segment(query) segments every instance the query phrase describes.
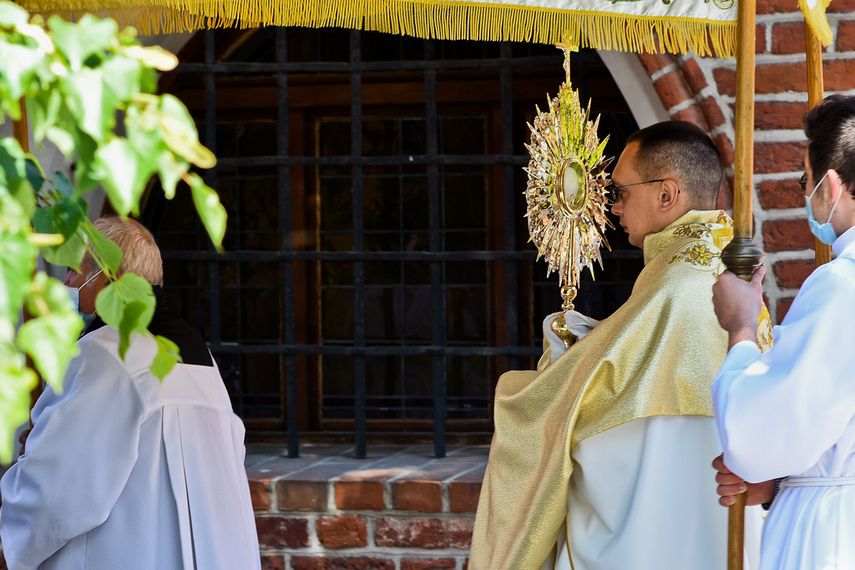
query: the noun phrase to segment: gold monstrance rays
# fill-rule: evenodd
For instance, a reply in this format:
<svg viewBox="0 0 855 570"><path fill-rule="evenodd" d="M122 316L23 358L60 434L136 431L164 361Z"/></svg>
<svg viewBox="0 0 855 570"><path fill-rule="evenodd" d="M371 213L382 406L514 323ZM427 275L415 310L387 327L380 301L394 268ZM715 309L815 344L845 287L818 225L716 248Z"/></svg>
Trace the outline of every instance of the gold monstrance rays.
<svg viewBox="0 0 855 570"><path fill-rule="evenodd" d="M606 166L612 161L602 156L608 137L600 143L597 133L599 117L590 122L590 107L582 109L577 91L572 89L569 70L569 54L572 48L560 47L564 50L566 79L555 98L548 101L548 112L541 112L539 108L532 124L528 125L532 133L531 143L526 145L531 157L528 168L528 184L525 192L528 208L527 212L530 240L538 247L538 259L544 258L548 263L547 276L553 271L558 272L563 301L562 311L572 310L582 268L586 266L593 276L593 260L597 261L602 269L601 246L610 247L604 235L606 227L613 227L606 215L608 200ZM569 347L571 336L567 330L562 317L553 324L553 329Z"/></svg>

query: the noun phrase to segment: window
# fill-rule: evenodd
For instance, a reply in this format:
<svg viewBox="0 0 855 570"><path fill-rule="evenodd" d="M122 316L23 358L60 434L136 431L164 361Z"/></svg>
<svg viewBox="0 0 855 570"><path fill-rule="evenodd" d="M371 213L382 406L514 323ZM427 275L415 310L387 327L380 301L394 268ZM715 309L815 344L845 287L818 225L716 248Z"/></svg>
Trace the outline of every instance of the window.
<svg viewBox="0 0 855 570"><path fill-rule="evenodd" d="M504 370L533 367L540 353L542 317L561 306L556 278L547 279L528 238L524 202L527 124L564 79L561 53L553 47L505 43L428 41L376 33L332 29L266 28L199 32L181 53L179 68L162 76L160 90L178 95L195 115L204 143L219 156L217 167L204 173L230 214L223 255L212 251L185 192L168 203L154 191L143 216L163 249L168 293L176 309L203 331L226 379L236 409L255 438L273 440L287 436L294 455L298 440L353 441L364 454L366 441L432 441L441 456L446 441L489 442L493 387ZM601 114L601 136L610 135L608 154L617 154L636 126L610 75L594 51L573 54L572 78L584 101L592 97L593 112ZM612 232L608 237L616 251L606 254L606 270L581 288L576 307L595 317L605 317L624 301L642 264L641 251L628 249L621 234Z"/></svg>

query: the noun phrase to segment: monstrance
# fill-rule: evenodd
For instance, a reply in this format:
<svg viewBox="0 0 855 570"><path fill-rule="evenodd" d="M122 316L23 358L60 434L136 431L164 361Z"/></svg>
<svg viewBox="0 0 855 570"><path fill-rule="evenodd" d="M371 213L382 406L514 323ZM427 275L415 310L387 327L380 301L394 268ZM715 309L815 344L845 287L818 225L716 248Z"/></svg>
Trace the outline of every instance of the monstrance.
<svg viewBox="0 0 855 570"><path fill-rule="evenodd" d="M604 158L603 153L608 137L600 142L597 133L599 116L592 122L590 118L590 101L587 110L581 107L578 92L571 87L569 59L572 47L557 46L564 51L566 81L560 86L557 97L548 100L548 112L542 112L536 106L537 114L530 126L532 143L526 145L531 157L528 168L523 169L529 174L525 193L530 240L538 247L538 259L544 258L548 263L547 276L553 271L558 273L562 299L562 313L573 309L583 267L587 267L593 278L593 260L597 261L602 269L601 246L611 249L604 235L606 227L613 227L605 213L609 202L607 189L608 179L605 170L612 158ZM567 328L563 314L552 323L552 329L569 348L575 338Z"/></svg>

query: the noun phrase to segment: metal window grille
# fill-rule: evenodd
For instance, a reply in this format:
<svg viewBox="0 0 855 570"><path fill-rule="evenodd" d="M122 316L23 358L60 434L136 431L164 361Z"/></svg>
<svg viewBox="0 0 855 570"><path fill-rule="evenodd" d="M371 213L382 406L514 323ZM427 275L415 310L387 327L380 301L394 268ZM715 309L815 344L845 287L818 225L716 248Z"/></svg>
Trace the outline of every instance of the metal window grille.
<svg viewBox="0 0 855 570"><path fill-rule="evenodd" d="M204 101L199 119L203 143L220 157L217 167L204 173L207 184L218 190L231 211L225 253L214 253L186 205L154 199L144 209L144 219L161 242L170 292L183 314L201 327L232 391L236 408L247 418L284 410L289 456L298 456L301 414L298 358L327 359L328 368L352 371L352 394L315 394L326 417L352 417L357 457L365 457L369 414L387 414L399 419L430 417L436 457L444 457L448 413L464 415L475 407L489 420L489 385L482 392L485 397L449 396L466 381L461 360L503 361L505 370L529 365L540 355L539 319L560 306L555 279L544 279L545 265L536 264L531 285L520 282L531 272L535 251L525 244L522 167L529 162L522 143L529 138L515 106L516 73L535 67L552 66L563 76L561 54L548 48L505 43L423 41L358 31L263 28L232 46L213 30L206 31L199 60L184 60L173 73L198 86ZM487 119L444 112L438 96L441 74L484 72L497 74L499 142L474 154L455 149L455 118L489 130ZM288 88L299 78L328 75L348 76L349 114L317 120L316 153L292 153L292 108ZM366 87L373 74L394 73L416 75L423 84L423 109L417 114L404 112L381 119L420 143L402 137L391 151L366 148L366 132L378 119L365 115ZM581 290L578 308L602 318L624 300L641 265L641 252L624 249L621 235L609 236L617 250L606 254L606 273ZM348 334L323 336L335 326L320 315L320 342L298 342L297 314L307 299L299 298L296 274L306 267L319 267L318 283L323 305L350 306ZM467 273L499 273L504 299L486 305L486 311L501 305L504 338L455 338L457 295L487 299L488 277L478 276L467 284ZM225 120L217 104L225 85L251 84L259 78L274 79L276 111L249 124ZM293 210L292 168L315 168L320 202L316 249L297 247L299 213ZM501 180L482 192L496 206L492 226L453 218L454 181L488 175ZM364 206L375 185L385 186L399 202L398 227L377 226ZM620 97L602 122L613 138L611 154L621 151L621 139L637 128ZM375 338L372 303L385 296L398 329L397 338ZM595 52L574 55L575 83L584 101L588 95L587 67L600 64ZM403 193L414 178L423 186L423 210L409 227ZM389 367L396 387L383 394L369 391L377 364ZM419 333L406 332L407 296L420 298ZM429 393L409 394L406 385L410 368L429 386ZM279 371L247 390L248 370ZM345 218L329 204L337 190L350 209ZM378 266L398 275L397 280L384 282L373 274ZM323 152L322 141L343 142L347 151ZM521 286L533 307L520 311ZM480 374L488 382L501 371L492 367ZM252 110L236 109L229 112L252 116ZM407 247L408 231L419 247ZM374 247L384 241L395 246Z"/></svg>

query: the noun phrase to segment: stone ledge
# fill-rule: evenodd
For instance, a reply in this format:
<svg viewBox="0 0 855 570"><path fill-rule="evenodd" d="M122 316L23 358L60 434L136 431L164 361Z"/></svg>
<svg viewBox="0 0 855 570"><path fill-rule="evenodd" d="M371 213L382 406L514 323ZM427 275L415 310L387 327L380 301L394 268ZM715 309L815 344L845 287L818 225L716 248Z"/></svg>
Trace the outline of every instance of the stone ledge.
<svg viewBox="0 0 855 570"><path fill-rule="evenodd" d="M276 513L294 512L335 513L354 511L417 513L474 513L486 465L489 448L485 446L450 446L446 458L433 458L431 446L376 446L369 448L369 457L356 460L352 447L336 445L322 446L303 446L299 458L287 458L281 446L255 444L248 446L246 464L254 508L257 512Z"/></svg>

